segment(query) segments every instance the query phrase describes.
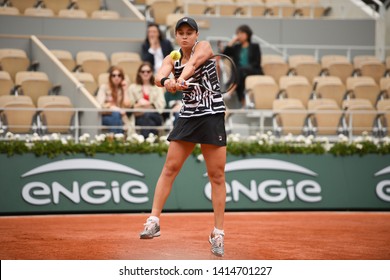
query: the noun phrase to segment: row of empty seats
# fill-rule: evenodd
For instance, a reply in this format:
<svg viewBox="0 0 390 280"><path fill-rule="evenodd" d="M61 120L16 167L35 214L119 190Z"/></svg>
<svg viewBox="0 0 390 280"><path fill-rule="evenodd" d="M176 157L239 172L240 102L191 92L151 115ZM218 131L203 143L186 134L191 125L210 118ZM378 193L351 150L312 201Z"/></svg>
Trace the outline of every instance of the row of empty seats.
<svg viewBox="0 0 390 280"><path fill-rule="evenodd" d="M96 51L81 51L77 53L75 59L69 51L63 50L52 50L52 52L65 66L70 72L84 72L89 73L94 77L95 82L99 82L99 76L104 73L108 72L110 66L118 66L122 68L130 81L135 81L136 74L139 66L141 65L142 61L139 53L135 52L115 52L110 55L109 59L104 52Z"/></svg>
<svg viewBox="0 0 390 280"><path fill-rule="evenodd" d="M3 0L1 6L8 6L17 8L21 12L19 13L24 13L26 9L31 8L35 8L39 7L48 8L52 10L57 14L60 10L74 8L78 8L83 10L90 14L94 11L99 10L103 7L101 1L102 0Z"/></svg>
<svg viewBox="0 0 390 280"><path fill-rule="evenodd" d="M135 81L136 72L142 62L139 53L133 52L113 52L109 59L104 52L96 51L79 51L74 59L73 54L66 50L52 50L52 52L64 65L70 72L83 72L90 73L93 77L95 82L99 82L99 75L108 72L110 66L116 65L122 68L130 81ZM8 73L12 81L6 83L14 82L17 86L16 77L17 72L24 72L31 69L32 65L36 65L37 62L32 63L24 50L18 49L0 49L0 70ZM7 74L2 73L2 81L8 78ZM2 90L3 93L6 90Z"/></svg>
<svg viewBox="0 0 390 280"><path fill-rule="evenodd" d="M1 84L0 96L7 95L26 95L30 97L35 105L36 105L40 96L49 95L58 95L61 89L60 85L53 85L48 76L45 72L35 71L21 71L16 73L15 83L10 76L6 71L0 71L0 86Z"/></svg>
<svg viewBox="0 0 390 280"><path fill-rule="evenodd" d="M308 109L306 109L300 100L292 98L290 99L282 99L274 100L272 106L274 114L273 117L273 129L277 135L285 135L289 133L296 135L304 134L305 135L336 135L341 134L360 136L364 131L377 136L389 135L390 121L390 99L382 100L378 102L377 110L369 101L362 99L356 99L344 100L341 109L333 99L322 99L310 100L308 103Z"/></svg>
<svg viewBox="0 0 390 280"><path fill-rule="evenodd" d="M286 61L281 55L262 55L262 66L265 74L271 76L278 82L281 76L292 74L297 75L304 76L308 79L310 83L313 83L315 77L323 75L335 76L340 78L343 83L346 84L347 78L353 76L365 76L372 77L378 85L381 78L389 74L390 74L390 56L384 61L382 61L374 55L358 55L353 57L351 62L346 56L340 55L323 55L319 61L312 55L290 55Z"/></svg>
<svg viewBox="0 0 390 280"><path fill-rule="evenodd" d="M374 107L379 100L389 98L390 94L390 77L382 77L380 81L380 85L377 85L373 78L364 76L349 77L345 86L341 81L341 79L335 76L319 76L314 79L314 85L311 85L307 78L303 76L281 76L277 83L272 76L262 75L253 75L246 78L245 85L249 101L252 102L255 109L263 109L268 110L272 108L272 104L275 99L288 98L295 98L300 100L307 109L309 99L324 98L328 98L334 100L340 107L345 99L351 99L356 98L368 100Z"/></svg>
<svg viewBox="0 0 390 280"><path fill-rule="evenodd" d="M41 16L50 17L54 16L80 18L87 18L87 17L103 19L118 19L120 16L118 12L109 10L103 6L100 0L59 0L24 0L20 1L16 0L5 0L1 5L0 10L0 14L17 15L22 14L32 16Z"/></svg>
<svg viewBox="0 0 390 280"><path fill-rule="evenodd" d="M74 118L74 107L69 98L65 96L43 96L39 97L36 105L30 96L20 95L22 96L4 95L0 97L0 128L3 134L8 132L24 134L28 134L34 132L41 134L54 133L59 133L68 134L72 132Z"/></svg>
<svg viewBox="0 0 390 280"><path fill-rule="evenodd" d="M20 49L0 49L0 128L3 134L7 132L18 133L27 133L36 132L41 134L57 132L60 133L70 133L71 120L75 112L64 110L74 108L68 97L58 95L61 89L61 85L53 85L48 76L45 72L36 71L39 65L39 62L31 62L25 51ZM57 108L57 111L50 111L50 108Z"/></svg>
<svg viewBox="0 0 390 280"><path fill-rule="evenodd" d="M87 18L88 16L87 12L83 10L79 9L63 9L58 12L58 17L73 18ZM46 8L29 8L25 10L24 15L28 16L51 17L56 15L52 9ZM119 19L120 17L119 13L115 11L105 10L99 10L92 12L90 17L96 19ZM17 8L11 7L0 7L0 14L7 15L21 15Z"/></svg>
<svg viewBox="0 0 390 280"><path fill-rule="evenodd" d="M146 10L146 15L154 20L157 24L165 24L166 20L166 15L172 13L183 13L187 15L203 15L208 14L220 16L231 16L235 15L246 16L267 16L290 17L319 17L326 16L329 12L331 8L322 5L320 0L234 0L145 0Z"/></svg>
<svg viewBox="0 0 390 280"><path fill-rule="evenodd" d="M325 135L337 135L341 133L346 134L350 132L354 135L360 135L365 132L383 136L389 134L390 122L390 100L381 100L378 104L378 109L375 109L368 100L358 99L345 100L341 109L332 99L324 99L310 100L308 104L308 111L299 99L284 99L274 100L273 104L274 120L274 130L276 135L285 135L289 133L296 135L304 134ZM0 96L0 127L4 133L8 132L17 133L29 133L33 132L48 133L69 133L72 127L74 113L73 106L68 97L64 96L40 96L36 106L29 96Z"/></svg>

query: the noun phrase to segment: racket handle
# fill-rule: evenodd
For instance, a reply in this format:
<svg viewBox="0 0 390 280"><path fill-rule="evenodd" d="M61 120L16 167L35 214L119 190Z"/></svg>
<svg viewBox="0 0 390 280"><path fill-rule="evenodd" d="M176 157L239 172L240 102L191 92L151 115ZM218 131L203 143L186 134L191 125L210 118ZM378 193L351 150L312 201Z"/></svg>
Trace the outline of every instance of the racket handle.
<svg viewBox="0 0 390 280"><path fill-rule="evenodd" d="M186 85L189 86L199 86L199 83L194 83L190 82L193 80L193 77L191 78L186 81L185 82Z"/></svg>
<svg viewBox="0 0 390 280"><path fill-rule="evenodd" d="M199 83L194 83L186 82L186 85L189 86L199 86Z"/></svg>

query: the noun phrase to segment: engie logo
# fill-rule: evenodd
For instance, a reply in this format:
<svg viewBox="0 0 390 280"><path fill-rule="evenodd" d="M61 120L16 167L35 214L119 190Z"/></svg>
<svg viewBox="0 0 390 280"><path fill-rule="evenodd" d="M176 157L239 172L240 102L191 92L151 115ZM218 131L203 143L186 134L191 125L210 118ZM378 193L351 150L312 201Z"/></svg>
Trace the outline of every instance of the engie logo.
<svg viewBox="0 0 390 280"><path fill-rule="evenodd" d="M91 204L103 204L111 200L118 204L122 199L131 203L144 203L148 201L148 187L143 181L135 180L127 181L120 185L118 181L113 181L109 183L102 181L89 181L82 184L74 180L70 189L55 181L49 184L37 181L30 182L23 186L22 191L22 196L25 201L33 205L46 205L52 203L59 204L62 197L66 197L74 203L78 204L82 200ZM43 165L26 172L20 177L24 178L35 175L51 172L55 172L69 170L84 170L107 171L111 171L123 173L140 177L144 177L144 174L134 169L124 165L108 161L95 159L71 159L69 160L63 160Z"/></svg>
<svg viewBox="0 0 390 280"><path fill-rule="evenodd" d="M250 179L250 185L246 186L237 180L232 180L230 184L226 181L227 195L226 202L232 201L236 202L240 200L241 194L253 201L257 201L260 199L267 202L276 203L286 200L293 202L297 200L310 203L320 202L322 200L321 191L321 186L314 180L305 179L294 183L293 179L288 179L284 181L274 178L258 182L254 179ZM225 173L251 170L256 171L271 170L285 172L291 172L315 177L319 175L304 167L285 161L270 159L245 159L227 163L225 169ZM211 200L211 185L209 182L205 187L204 191L207 198ZM207 173L203 175L207 177Z"/></svg>
<svg viewBox="0 0 390 280"><path fill-rule="evenodd" d="M376 193L378 197L382 200L386 202L390 202L390 180L383 180L378 183L376 187ZM383 175L388 174L390 173L390 166L387 167L375 173L375 177Z"/></svg>

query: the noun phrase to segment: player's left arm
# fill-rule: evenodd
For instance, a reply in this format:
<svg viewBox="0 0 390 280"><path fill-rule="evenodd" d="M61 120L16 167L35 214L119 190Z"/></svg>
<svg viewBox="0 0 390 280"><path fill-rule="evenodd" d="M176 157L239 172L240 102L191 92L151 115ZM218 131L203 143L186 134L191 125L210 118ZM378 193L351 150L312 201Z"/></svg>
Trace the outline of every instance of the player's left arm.
<svg viewBox="0 0 390 280"><path fill-rule="evenodd" d="M155 76L155 85L159 87L164 87L165 83L164 84L163 86L161 83L161 79L168 77L170 75L174 68L174 66L172 58L168 55L163 59L162 65Z"/></svg>
<svg viewBox="0 0 390 280"><path fill-rule="evenodd" d="M209 59L214 55L213 49L208 41L200 41L195 47L193 55L191 57L184 68L180 76L176 81L180 84L187 80L194 75L196 69L202 65Z"/></svg>

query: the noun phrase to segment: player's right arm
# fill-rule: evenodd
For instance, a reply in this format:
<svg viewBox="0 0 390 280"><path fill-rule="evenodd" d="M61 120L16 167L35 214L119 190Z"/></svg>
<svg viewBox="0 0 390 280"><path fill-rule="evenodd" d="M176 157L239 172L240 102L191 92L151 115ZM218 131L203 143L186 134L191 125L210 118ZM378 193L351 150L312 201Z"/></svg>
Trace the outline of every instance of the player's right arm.
<svg viewBox="0 0 390 280"><path fill-rule="evenodd" d="M168 78L173 71L174 67L174 63L171 57L169 55L164 58L164 59L160 68L155 77L155 85L159 87L164 87L170 92L176 92L176 83L175 79L171 78L173 79ZM164 83L162 85L161 81L162 82Z"/></svg>
<svg viewBox="0 0 390 280"><path fill-rule="evenodd" d="M189 60L186 64L180 76L177 80L177 81L180 85L184 83L182 82L187 80L194 75L196 69L198 68L214 55L213 50L209 42L207 41L200 41L196 46L193 54Z"/></svg>

